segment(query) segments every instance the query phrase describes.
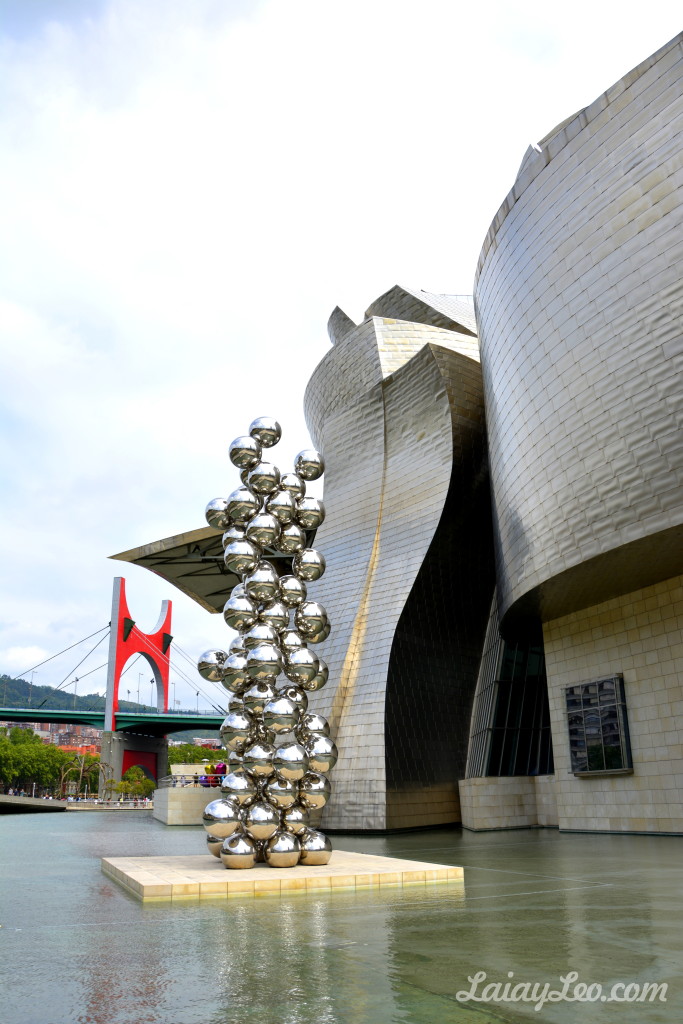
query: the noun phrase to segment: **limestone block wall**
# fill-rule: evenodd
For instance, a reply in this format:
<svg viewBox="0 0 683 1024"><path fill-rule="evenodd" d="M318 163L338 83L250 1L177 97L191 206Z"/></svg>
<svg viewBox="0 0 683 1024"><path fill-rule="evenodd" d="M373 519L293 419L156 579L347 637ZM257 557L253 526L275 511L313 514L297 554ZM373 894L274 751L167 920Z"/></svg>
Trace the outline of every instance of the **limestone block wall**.
<svg viewBox="0 0 683 1024"><path fill-rule="evenodd" d="M155 789L154 800L153 817L167 825L184 825L197 827L202 824L202 816L204 809L212 800L220 798L220 789L189 786L185 787L171 787ZM196 853L204 853L206 848L204 839L200 837Z"/></svg>
<svg viewBox="0 0 683 1024"><path fill-rule="evenodd" d="M460 781L459 786L463 826L473 831L557 825L557 811L555 797L555 776L510 776L472 778Z"/></svg>
<svg viewBox="0 0 683 1024"><path fill-rule="evenodd" d="M679 576L546 623L544 635L555 763L559 828L594 831L683 832L683 737L680 726L683 716L683 577ZM619 673L623 673L634 770L633 775L575 778L570 769L564 687Z"/></svg>
<svg viewBox="0 0 683 1024"><path fill-rule="evenodd" d="M601 96L528 151L513 188L491 225L479 262L475 292L485 390L500 595L503 627L528 616L550 619L683 572L683 390L680 385L683 311L683 149L680 142L683 129L683 36L678 36Z"/></svg>

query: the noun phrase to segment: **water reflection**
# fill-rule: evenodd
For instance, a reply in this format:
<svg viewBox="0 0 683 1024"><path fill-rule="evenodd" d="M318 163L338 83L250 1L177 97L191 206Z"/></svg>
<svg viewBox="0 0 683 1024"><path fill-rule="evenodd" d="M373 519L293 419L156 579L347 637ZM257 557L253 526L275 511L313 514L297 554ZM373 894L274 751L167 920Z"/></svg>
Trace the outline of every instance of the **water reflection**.
<svg viewBox="0 0 683 1024"><path fill-rule="evenodd" d="M641 1005L637 1019L624 1007L618 1019L652 1023L680 1018L683 1008L673 980L683 955L680 925L680 839L559 835L553 832L475 835L431 833L389 837L337 837L337 847L466 865L466 884L309 895L141 904L100 874L99 856L204 853L203 829L167 828L140 815L71 814L67 827L47 830L44 818L23 815L3 824L0 848L3 887L0 972L4 981L3 1019L24 1024L332 1024L416 1024L518 1021L569 1022L577 1017L575 1004L545 1007L541 1017L530 1008L518 1005L459 1005L454 996L474 971L484 970L497 981L513 970L518 978L553 981L572 968L588 981L667 979L672 987L667 1005ZM613 1020L595 1008L591 1021ZM35 849L51 851L37 863Z"/></svg>

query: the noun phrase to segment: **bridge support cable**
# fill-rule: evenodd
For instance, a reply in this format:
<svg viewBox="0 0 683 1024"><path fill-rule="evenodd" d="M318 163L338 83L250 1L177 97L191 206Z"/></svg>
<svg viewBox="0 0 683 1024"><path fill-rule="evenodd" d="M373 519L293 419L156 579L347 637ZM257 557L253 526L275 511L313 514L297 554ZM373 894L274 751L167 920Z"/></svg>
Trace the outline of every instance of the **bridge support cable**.
<svg viewBox="0 0 683 1024"><path fill-rule="evenodd" d="M20 679L26 675L34 671L63 654L76 647L102 632L106 630L109 631L111 623L107 623L107 625L80 640L54 655L51 656L43 661L32 667L19 673L15 678Z"/></svg>
<svg viewBox="0 0 683 1024"><path fill-rule="evenodd" d="M66 682L71 678L76 671L99 646L102 642L108 638L110 629L108 625L106 628L107 631L66 676L54 690L61 690ZM45 704L48 698L46 697L42 703L37 707L40 708Z"/></svg>
<svg viewBox="0 0 683 1024"><path fill-rule="evenodd" d="M176 642L174 644L174 648L192 667L197 672L197 659L190 655ZM194 679L190 678L176 667L175 669L193 688L195 685ZM202 690L201 686L197 685L196 689L211 702L211 697ZM222 713L226 713L223 708L218 708ZM222 697L223 695L223 689L219 691ZM216 705L212 704L212 705L215 709Z"/></svg>
<svg viewBox="0 0 683 1024"><path fill-rule="evenodd" d="M199 693L204 699L208 701L211 707L220 714L226 714L227 710L216 703L216 697L207 692L202 686L184 672L176 663L173 667L173 671L191 687L195 693ZM196 669L196 661L192 660L184 651L180 651L179 646L174 640L171 650L178 650L185 659ZM147 642L143 638L143 643Z"/></svg>

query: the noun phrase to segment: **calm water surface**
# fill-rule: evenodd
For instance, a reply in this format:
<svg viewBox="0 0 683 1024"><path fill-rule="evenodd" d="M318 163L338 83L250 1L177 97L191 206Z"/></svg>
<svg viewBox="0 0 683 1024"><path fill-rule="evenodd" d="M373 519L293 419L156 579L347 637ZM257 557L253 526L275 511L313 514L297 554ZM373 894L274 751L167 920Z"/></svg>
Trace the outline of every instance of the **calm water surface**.
<svg viewBox="0 0 683 1024"><path fill-rule="evenodd" d="M683 839L672 837L582 836L547 830L476 834L453 830L386 837L333 837L335 847L465 866L465 884L346 893L141 904L100 873L101 856L204 854L204 829L163 826L144 811L2 816L0 823L2 986L0 1021L10 1024L405 1024L494 1024L523 1021L646 1024L683 1020ZM548 1003L538 1012L524 1002L460 1002L455 994L472 989L467 977L485 971L487 983L549 982L551 988L561 988L560 976L576 970L581 982L601 984L607 993L614 982L667 981L666 1003Z"/></svg>

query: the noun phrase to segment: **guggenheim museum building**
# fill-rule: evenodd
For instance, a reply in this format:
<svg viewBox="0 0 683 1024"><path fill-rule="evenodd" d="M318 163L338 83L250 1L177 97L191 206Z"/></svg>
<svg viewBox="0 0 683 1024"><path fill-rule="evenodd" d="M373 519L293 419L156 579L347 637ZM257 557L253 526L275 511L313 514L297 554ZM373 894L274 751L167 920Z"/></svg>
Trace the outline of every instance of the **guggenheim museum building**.
<svg viewBox="0 0 683 1024"><path fill-rule="evenodd" d="M329 686L311 695L310 708L328 717L340 754L323 820L325 829L382 831L460 823L471 830L542 826L601 832L683 834L683 343L683 34L641 63L588 107L567 118L529 151L482 244L472 296L438 294L397 286L373 301L359 325L337 308L328 322L331 345L308 382L304 407L313 443L325 454L325 519L314 541L327 558L327 573L308 590L327 607L334 629L320 649L330 668ZM211 611L220 612L232 584L223 566L220 533L203 527L115 556L153 569Z"/></svg>

